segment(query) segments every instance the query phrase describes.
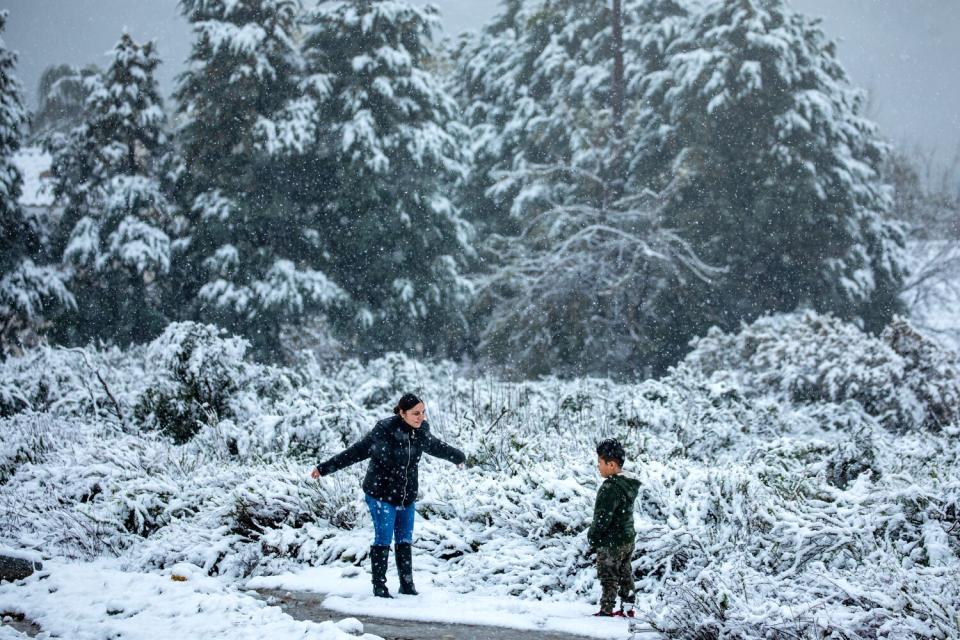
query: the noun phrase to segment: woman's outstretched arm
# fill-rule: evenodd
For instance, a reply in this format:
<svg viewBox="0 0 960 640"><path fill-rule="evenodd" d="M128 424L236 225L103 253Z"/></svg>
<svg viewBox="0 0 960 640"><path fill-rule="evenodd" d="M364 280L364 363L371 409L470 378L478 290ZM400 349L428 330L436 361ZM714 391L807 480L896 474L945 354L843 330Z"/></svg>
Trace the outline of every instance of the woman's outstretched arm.
<svg viewBox="0 0 960 640"><path fill-rule="evenodd" d="M311 474L314 477L324 476L333 473L358 462L362 461L370 456L370 450L374 440L374 436L376 429L375 427L359 441L349 447L340 453L317 465L315 473Z"/></svg>
<svg viewBox="0 0 960 640"><path fill-rule="evenodd" d="M458 465L463 464L466 458L465 454L459 449L445 443L437 438L430 432L429 427L423 432L424 440L423 447L424 451L430 455L441 458Z"/></svg>

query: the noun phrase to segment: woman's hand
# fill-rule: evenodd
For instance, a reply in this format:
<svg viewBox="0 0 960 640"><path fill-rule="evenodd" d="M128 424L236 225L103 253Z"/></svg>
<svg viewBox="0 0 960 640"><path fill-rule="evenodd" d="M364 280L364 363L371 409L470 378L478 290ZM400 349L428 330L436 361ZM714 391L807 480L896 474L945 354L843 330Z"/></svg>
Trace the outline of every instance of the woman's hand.
<svg viewBox="0 0 960 640"><path fill-rule="evenodd" d="M314 467L310 473L310 477L313 479L318 479L320 476L320 472L318 468Z"/></svg>

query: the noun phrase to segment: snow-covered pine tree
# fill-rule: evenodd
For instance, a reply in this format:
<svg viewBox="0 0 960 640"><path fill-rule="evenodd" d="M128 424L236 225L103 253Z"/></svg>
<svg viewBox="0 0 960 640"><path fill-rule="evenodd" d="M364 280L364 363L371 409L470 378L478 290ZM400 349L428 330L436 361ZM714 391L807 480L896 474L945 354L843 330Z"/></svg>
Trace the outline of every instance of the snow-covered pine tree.
<svg viewBox="0 0 960 640"><path fill-rule="evenodd" d="M861 317L871 329L881 326L896 310L896 295L903 275L902 232L882 216L889 203L888 190L877 174L886 150L873 124L862 117L863 96L851 86L833 47L816 22L790 11L782 0L715 0L696 11L665 53L664 66L643 78L643 108L639 124L643 135L635 139L633 174L656 182L683 181L663 210L667 223L692 242L705 261L728 269L712 285L680 291L676 303L678 339L696 334L714 323L730 330L769 311L790 311L802 305L846 317Z"/></svg>
<svg viewBox="0 0 960 640"><path fill-rule="evenodd" d="M32 222L26 219L18 202L22 188L22 176L13 161L13 155L19 148L27 117L23 107L20 82L14 74L17 54L7 48L2 36L9 12L0 11L0 357L14 352L33 341L46 313L54 303L70 305L74 302L64 283L63 273L56 267L39 264L44 250L40 234Z"/></svg>
<svg viewBox="0 0 960 640"><path fill-rule="evenodd" d="M636 133L632 123L640 81L649 66L658 64L686 9L673 0L561 2L511 1L475 43L467 40L457 55L466 84L461 93L473 126L476 161L464 197L480 205L476 212L492 235L486 245L502 264L479 277L478 313L486 317L480 351L527 373L621 374L659 367L673 350L660 339L661 327L670 325L660 301L688 279L708 278L712 272L679 236L661 227L657 202L625 171Z"/></svg>
<svg viewBox="0 0 960 640"><path fill-rule="evenodd" d="M585 187L589 198L595 186L556 180L543 181L544 173L529 168L554 164L596 172L618 190L622 188L625 138L630 136L628 116L638 96L640 80L650 65L658 63L662 51L675 35L676 25L687 9L675 0L505 0L502 11L478 35L464 35L455 56L456 63L452 83L472 132L473 164L461 198L469 215L484 233L514 234L524 226L523 215L538 212L561 199L581 200Z"/></svg>
<svg viewBox="0 0 960 640"><path fill-rule="evenodd" d="M361 351L374 352L393 349L449 353L462 347L467 329L466 309L472 289L461 273L471 252L472 229L449 199L451 188L465 171L456 104L430 69L433 32L440 26L435 10L393 0L347 0L320 4L308 19L304 42L306 64L305 97L288 105L286 122L261 127L264 146L275 153L292 152L301 154L308 169L303 196L328 241L332 276L355 299L348 316L338 319Z"/></svg>
<svg viewBox="0 0 960 640"><path fill-rule="evenodd" d="M192 25L195 37L186 72L181 75L175 97L184 123L180 131L184 164L177 192L190 221L189 246L175 274L182 287L179 297L186 316L215 323L248 337L261 356L275 357L280 327L343 301L344 293L325 274L324 242L329 236L298 205L293 195L301 178L255 145L255 125L269 126L276 112L295 96L302 63L296 42L299 3L295 0L180 0L181 9Z"/></svg>
<svg viewBox="0 0 960 640"><path fill-rule="evenodd" d="M160 160L166 149L165 117L154 77L159 61L153 42L140 45L125 33L114 48L112 61L102 78L90 83L90 94L85 105L87 121L72 131L65 146L57 151L54 163L58 194L64 201L62 246L64 261L74 269L71 288L77 298L77 309L59 319L57 334L66 343L84 343L94 337L123 344L148 340L160 333L169 319L161 303L160 281L170 269L172 208L159 179Z"/></svg>
<svg viewBox="0 0 960 640"><path fill-rule="evenodd" d="M43 143L52 135L57 133L65 135L81 124L85 115L85 106L92 85L86 79L101 75L101 70L94 65L87 65L82 68L67 64L58 64L46 68L39 79L37 90L38 109L30 116L30 140L37 144Z"/></svg>

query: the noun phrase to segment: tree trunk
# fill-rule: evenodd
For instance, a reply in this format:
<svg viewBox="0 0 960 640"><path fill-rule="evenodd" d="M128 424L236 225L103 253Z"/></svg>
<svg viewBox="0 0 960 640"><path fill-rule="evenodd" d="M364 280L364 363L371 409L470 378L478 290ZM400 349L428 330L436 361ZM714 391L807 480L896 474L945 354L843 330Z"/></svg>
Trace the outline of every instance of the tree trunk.
<svg viewBox="0 0 960 640"><path fill-rule="evenodd" d="M611 20L612 26L613 70L611 85L611 109L612 119L614 156L612 162L613 200L622 197L625 181L623 155L624 129L623 117L624 113L624 74L622 20L622 9L621 0L612 0Z"/></svg>

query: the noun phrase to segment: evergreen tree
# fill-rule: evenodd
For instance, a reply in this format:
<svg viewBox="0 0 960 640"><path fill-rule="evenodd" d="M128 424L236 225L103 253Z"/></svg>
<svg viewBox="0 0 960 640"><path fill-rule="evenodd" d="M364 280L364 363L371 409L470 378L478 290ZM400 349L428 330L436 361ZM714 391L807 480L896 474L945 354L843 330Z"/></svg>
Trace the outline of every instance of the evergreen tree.
<svg viewBox="0 0 960 640"><path fill-rule="evenodd" d="M476 36L467 36L460 42L453 85L471 128L474 162L462 198L471 217L485 233L516 234L524 225L524 215L540 213L560 200L579 201L597 185L557 180L543 181L542 166L558 166L588 171L615 191L614 196L624 195L625 141L632 136L628 116L638 98L640 80L675 33L675 25L686 9L674 0L546 0L505 0L503 10Z"/></svg>
<svg viewBox="0 0 960 640"><path fill-rule="evenodd" d="M295 96L302 63L296 44L296 20L299 4L293 0L181 0L180 7L193 26L195 39L186 71L180 78L176 96L184 124L180 132L184 165L177 191L189 216L189 246L176 276L182 287L177 296L187 315L218 324L247 336L263 356L274 356L282 323L291 323L343 300L343 292L327 278L323 241L326 232L296 204L294 194L300 177L256 146L254 133L258 126L269 128L277 111Z"/></svg>
<svg viewBox="0 0 960 640"><path fill-rule="evenodd" d="M86 79L98 76L102 73L94 64L80 68L66 64L52 65L44 70L40 78L37 91L38 107L30 119L30 139L40 144L55 133L66 134L81 124L85 115L85 107L92 85Z"/></svg>
<svg viewBox="0 0 960 640"><path fill-rule="evenodd" d="M861 116L863 96L853 89L818 23L788 10L781 0L715 0L694 13L665 52L663 67L642 79L643 103L631 174L660 184L681 182L664 207L665 222L691 241L701 258L727 271L711 285L680 290L674 303L678 344L715 323L729 330L770 311L791 311L801 305L831 312L845 318L861 317L871 329L882 325L896 309L895 297L902 278L902 235L898 226L883 219L889 203L888 191L877 173L886 152L874 125Z"/></svg>
<svg viewBox="0 0 960 640"><path fill-rule="evenodd" d="M33 341L44 320L44 315L54 303L69 305L74 301L64 283L63 273L57 267L45 266L40 263L44 249L39 231L31 221L26 219L18 202L22 191L22 176L13 161L13 156L19 148L26 117L23 106L20 84L14 73L17 55L8 49L0 37L0 355L6 355ZM0 10L0 35L5 29L8 13Z"/></svg>
<svg viewBox="0 0 960 640"><path fill-rule="evenodd" d="M465 41L459 53L459 75L467 80L460 94L473 126L476 156L464 198L480 205L474 209L490 236L485 246L493 255L494 268L480 276L477 315L485 319L479 350L528 374L562 373L628 374L664 364L662 354L671 351L658 337L661 325L669 324L662 302L687 281L709 279L714 271L700 260L687 243L660 223L658 202L627 172L634 146L640 82L649 69L657 67L686 10L674 0L592 0L588 2L531 0L512 0L476 41Z"/></svg>
<svg viewBox="0 0 960 640"><path fill-rule="evenodd" d="M338 316L339 325L355 336L356 346L366 353L398 348L448 354L462 347L467 329L466 308L471 288L461 273L470 254L472 229L449 199L450 188L464 173L455 103L427 67L432 58L431 37L439 23L434 10L391 0L351 0L321 4L309 19L304 40L305 97L290 104L283 125L261 128L265 148L298 156L313 180L305 180L302 201L309 205L330 243L331 275L354 299L349 316Z"/></svg>
<svg viewBox="0 0 960 640"><path fill-rule="evenodd" d="M169 320L161 306L159 283L170 269L172 208L159 179L160 162L166 147L165 118L153 73L160 62L152 42L140 46L126 33L114 48L114 59L102 78L92 83L85 107L88 121L71 132L66 145L56 153L54 168L57 179L57 193L65 203L61 241L64 261L74 269L72 288L78 300L78 309L60 319L58 333L64 342L83 343L94 337L123 344L148 340L160 333Z"/></svg>

